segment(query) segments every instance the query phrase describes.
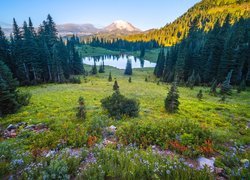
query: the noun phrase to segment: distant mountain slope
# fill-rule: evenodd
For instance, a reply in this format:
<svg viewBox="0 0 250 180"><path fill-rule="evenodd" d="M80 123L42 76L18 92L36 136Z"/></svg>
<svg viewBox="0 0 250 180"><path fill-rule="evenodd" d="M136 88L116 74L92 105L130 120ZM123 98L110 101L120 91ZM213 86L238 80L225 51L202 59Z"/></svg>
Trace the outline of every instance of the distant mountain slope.
<svg viewBox="0 0 250 180"><path fill-rule="evenodd" d="M183 39L189 34L190 28L194 22L194 21L198 22L196 28L202 30L206 32L212 29L217 21L222 25L228 13L230 14L232 21L231 23L238 21L241 16L244 18L250 18L250 13L249 9L250 5L250 0L203 0L191 8L184 14L172 23L167 25L162 28L157 30L153 30L146 33L137 34L124 37L124 39L131 41L136 41L141 40L146 41L155 40L159 43L165 46L170 46L179 42Z"/></svg>
<svg viewBox="0 0 250 180"><path fill-rule="evenodd" d="M94 25L90 24L78 24L69 23L65 24L57 25L58 32L61 34L84 34L82 35L87 34L91 34L96 33L101 30L97 28Z"/></svg>
<svg viewBox="0 0 250 180"><path fill-rule="evenodd" d="M96 36L101 37L116 38L122 36L141 32L141 30L137 28L130 23L122 20L119 20L115 21L109 25L103 28L96 28L94 25L90 24L75 24L71 23L61 24L57 25L57 29L60 36L66 36L74 34L76 34L79 36ZM2 22L0 22L0 25L7 36L9 36L12 31L12 25Z"/></svg>

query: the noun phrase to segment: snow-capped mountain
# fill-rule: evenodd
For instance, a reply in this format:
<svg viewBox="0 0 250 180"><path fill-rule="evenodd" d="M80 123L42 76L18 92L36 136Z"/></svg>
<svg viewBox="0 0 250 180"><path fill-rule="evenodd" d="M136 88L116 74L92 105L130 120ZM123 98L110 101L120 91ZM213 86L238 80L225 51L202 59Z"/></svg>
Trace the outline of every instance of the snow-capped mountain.
<svg viewBox="0 0 250 180"><path fill-rule="evenodd" d="M130 23L122 20L119 20L115 21L109 25L103 28L98 28L91 24L75 24L71 23L61 24L57 25L58 34L61 36L66 36L76 34L79 36L93 35L104 36L110 36L115 37L121 35L125 35L142 32L141 31L141 30L135 27ZM5 35L9 36L12 31L12 29L11 25L6 23L0 22L0 25L5 33Z"/></svg>
<svg viewBox="0 0 250 180"><path fill-rule="evenodd" d="M137 32L141 31L141 30L135 27L130 23L122 20L118 20L116 21L115 21L111 24L105 27L104 30L109 32L116 31L121 31L125 32L123 31L132 32Z"/></svg>

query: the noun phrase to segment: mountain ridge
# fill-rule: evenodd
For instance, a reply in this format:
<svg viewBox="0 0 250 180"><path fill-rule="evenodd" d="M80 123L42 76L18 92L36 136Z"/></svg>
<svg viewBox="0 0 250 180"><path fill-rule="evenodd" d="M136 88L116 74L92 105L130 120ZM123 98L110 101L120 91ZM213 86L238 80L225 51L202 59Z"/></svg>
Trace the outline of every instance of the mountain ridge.
<svg viewBox="0 0 250 180"><path fill-rule="evenodd" d="M58 32L60 36L64 36L76 34L80 36L93 35L107 34L118 35L123 35L130 34L136 32L142 32L141 30L130 23L126 21L122 20L117 20L108 25L103 28L98 28L94 25L90 23L81 24L71 23L60 24L56 25ZM5 26L7 23L1 22L0 26L1 26L5 34L8 36L12 31L11 25Z"/></svg>
<svg viewBox="0 0 250 180"><path fill-rule="evenodd" d="M222 25L225 20L227 15L229 14L233 22L237 21L241 17L246 18L250 18L250 14L249 9L250 4L249 0L215 0L211 2L210 0L203 0L192 7L185 13L181 16L171 23L166 25L159 29L150 31L146 33L142 33L134 35L125 36L123 39L134 42L137 41L147 41L156 40L160 44L164 46L170 46L174 45L184 39L188 35L193 24L196 24L196 29L201 29L205 32L212 30L217 20Z"/></svg>

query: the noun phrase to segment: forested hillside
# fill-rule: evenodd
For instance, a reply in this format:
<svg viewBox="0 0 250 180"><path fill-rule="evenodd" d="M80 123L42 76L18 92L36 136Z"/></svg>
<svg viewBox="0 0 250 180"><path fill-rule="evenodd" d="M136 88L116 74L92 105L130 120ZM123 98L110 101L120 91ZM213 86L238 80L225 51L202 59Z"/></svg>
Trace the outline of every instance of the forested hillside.
<svg viewBox="0 0 250 180"><path fill-rule="evenodd" d="M190 8L187 12L172 23L168 24L162 28L158 30L149 31L148 33L143 33L124 37L124 39L131 41L148 41L155 40L160 44L166 46L171 46L179 42L188 36L190 31L193 26L194 21L198 22L197 23L195 28L199 29L203 32L207 32L213 29L218 22L221 27L229 13L231 17L230 22L232 24L238 21L242 16L245 20L250 17L250 13L249 9L250 1L248 0L204 0L199 3L197 3L194 7Z"/></svg>
<svg viewBox="0 0 250 180"><path fill-rule="evenodd" d="M11 70L14 76L21 84L26 85L35 84L43 82L65 82L65 79L68 79L70 75L82 74L84 70L82 61L78 53L75 49L75 45L79 42L77 40L74 36L69 40L67 41L67 45L63 42L62 38L58 37L56 26L50 15L48 15L47 20L42 23L36 33L30 18L28 23L24 22L21 29L13 18L13 34L11 34L10 41L7 40L0 26L0 60L4 62Z"/></svg>
<svg viewBox="0 0 250 180"><path fill-rule="evenodd" d="M232 15L228 14L222 26L220 25L220 21L217 21L212 30L204 34L202 30L195 27L200 23L198 19L193 21L192 26L189 31L187 38L183 39L181 43L171 47L164 55L163 49L159 55L157 65L154 72L157 77L161 77L164 82L173 82L174 76L178 75L180 81L188 83L192 79L198 79L198 83L210 83L215 80L219 83L223 82L230 71L232 71L232 76L231 81L233 85L244 83L250 84L250 45L249 47L250 39L249 29L250 25L250 20L242 17L238 21L233 24L229 23L233 21Z"/></svg>

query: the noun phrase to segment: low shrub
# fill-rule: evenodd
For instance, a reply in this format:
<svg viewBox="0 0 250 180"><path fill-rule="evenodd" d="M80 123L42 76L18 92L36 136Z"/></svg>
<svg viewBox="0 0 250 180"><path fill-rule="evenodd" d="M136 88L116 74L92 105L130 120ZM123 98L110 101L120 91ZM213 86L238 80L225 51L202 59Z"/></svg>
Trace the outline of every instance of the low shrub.
<svg viewBox="0 0 250 180"><path fill-rule="evenodd" d="M86 117L86 109L84 99L83 97L79 97L78 101L79 105L77 109L78 110L76 115L78 119L79 118L84 120Z"/></svg>
<svg viewBox="0 0 250 180"><path fill-rule="evenodd" d="M23 106L27 106L29 103L32 96L32 94L28 92L25 92L19 91L17 95L17 101L19 104Z"/></svg>
<svg viewBox="0 0 250 180"><path fill-rule="evenodd" d="M197 151L199 151L198 147L204 145L205 140L209 139L213 139L212 134L210 130L202 127L197 123L195 123L190 120L180 120L177 119L173 120L157 120L157 122L146 121L130 122L125 123L120 127L118 129L116 133L121 143L126 145L131 143L135 143L139 146L145 148L151 145L158 145L163 148L170 147L174 148L174 142L178 142L181 147L188 147L189 150L196 153L193 155L197 155ZM191 156L193 154L188 154ZM186 149L182 148L180 149Z"/></svg>
<svg viewBox="0 0 250 180"><path fill-rule="evenodd" d="M108 122L108 117L103 115L98 114L92 118L91 119L91 120L87 122L87 127L88 133L96 136L101 137L103 128L107 126Z"/></svg>
<svg viewBox="0 0 250 180"><path fill-rule="evenodd" d="M57 158L59 159L57 159L51 160L49 165L47 166L43 172L43 178L44 180L55 179L59 179L66 180L70 179L70 176L68 174L68 168L66 160Z"/></svg>
<svg viewBox="0 0 250 180"><path fill-rule="evenodd" d="M121 95L119 91L115 91L112 95L113 96L110 96L101 100L102 106L108 112L109 116L113 117L116 119L121 119L123 115L124 116L134 117L138 116L139 110L139 102L133 99L129 99L122 95Z"/></svg>
<svg viewBox="0 0 250 180"><path fill-rule="evenodd" d="M99 151L98 150L95 154L97 161L96 163L89 164L86 169L83 170L77 179L89 179L90 176L93 179L129 179L133 180L140 179L185 179L188 177L192 177L192 179L213 179L213 175L206 169L199 170L193 169L182 163L180 159L172 159L166 156L162 156L158 154L153 153L150 149L146 151L132 148L123 148L119 150L115 150L110 148L106 148Z"/></svg>

